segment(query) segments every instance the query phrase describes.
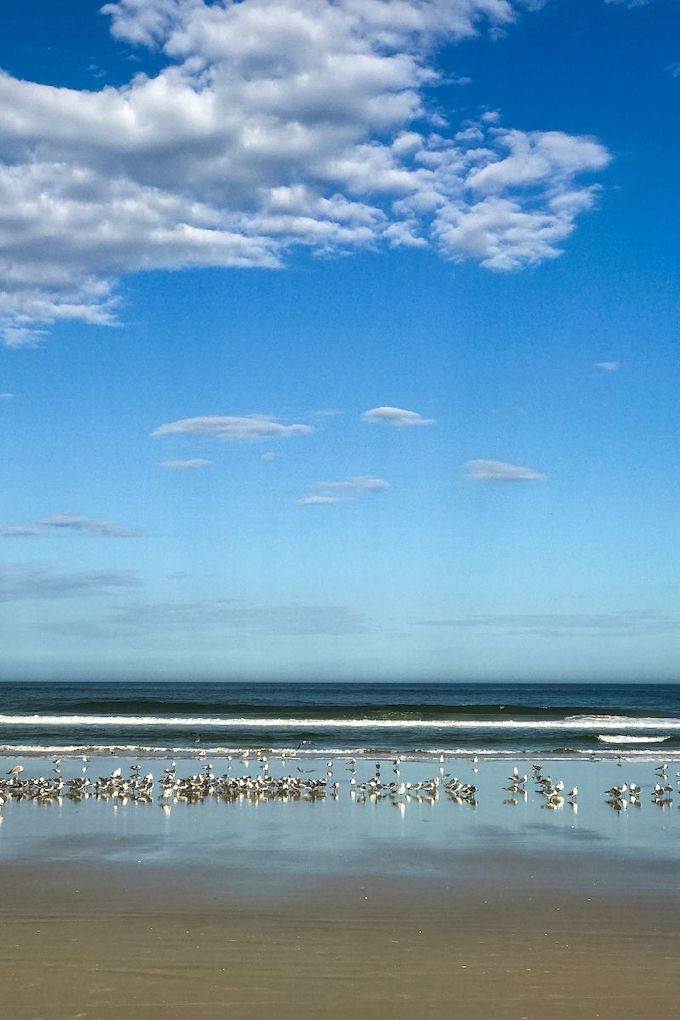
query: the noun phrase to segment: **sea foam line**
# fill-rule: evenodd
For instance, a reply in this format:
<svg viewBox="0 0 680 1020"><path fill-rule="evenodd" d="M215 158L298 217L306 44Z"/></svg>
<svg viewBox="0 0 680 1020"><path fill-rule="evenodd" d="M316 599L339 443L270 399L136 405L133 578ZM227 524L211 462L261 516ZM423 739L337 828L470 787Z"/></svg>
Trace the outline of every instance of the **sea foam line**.
<svg viewBox="0 0 680 1020"><path fill-rule="evenodd" d="M668 735L664 736L643 736L621 735L598 735L597 739L599 741L611 744L639 744L662 743L672 738Z"/></svg>
<svg viewBox="0 0 680 1020"><path fill-rule="evenodd" d="M631 730L635 731L660 730L680 731L680 719L648 718L634 718L622 716L575 716L560 720L491 720L469 719L443 720L352 718L348 719L328 718L288 718L270 717L258 718L236 717L135 716L117 715L64 715L44 714L20 715L0 714L0 726L53 727L116 727L120 729L142 728L225 729L296 729L331 730L364 729L387 730L413 729L426 730L516 730L589 732Z"/></svg>

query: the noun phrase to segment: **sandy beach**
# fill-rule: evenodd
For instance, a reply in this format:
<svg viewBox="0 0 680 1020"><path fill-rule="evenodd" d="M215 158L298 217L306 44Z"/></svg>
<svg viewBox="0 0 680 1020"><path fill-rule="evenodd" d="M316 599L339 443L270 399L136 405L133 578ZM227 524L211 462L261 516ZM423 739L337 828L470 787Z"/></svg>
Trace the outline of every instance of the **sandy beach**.
<svg viewBox="0 0 680 1020"><path fill-rule="evenodd" d="M3 1015L21 1020L93 1018L230 1017L403 1017L594 1018L676 1017L680 978L676 964L680 941L680 895L618 895L608 891L605 874L595 877L593 895L572 894L567 887L576 862L566 860L560 870L566 887L556 891L533 887L535 861L519 857L504 862L512 876L512 889L469 878L442 888L414 881L406 889L390 880L360 884L342 881L258 903L232 896L206 873L186 884L181 869L166 869L140 879L114 868L72 866L45 870L24 866L5 869L3 887L10 890L1 907Z"/></svg>
<svg viewBox="0 0 680 1020"><path fill-rule="evenodd" d="M566 1018L675 1017L680 990L680 866L676 852L680 820L671 809L658 809L645 795L639 810L615 811L602 797L607 784L632 771L650 785L654 764L559 763L562 772L579 781L581 809L546 811L533 788L523 803L508 804L502 787L509 765L495 761L479 768L477 806L411 800L399 811L388 799L359 804L342 785L337 800L177 804L170 808L95 798L45 806L24 799L6 804L0 829L1 929L0 977L4 1016L19 1020L81 1020L176 1017L375 1017ZM432 762L402 764L402 775L424 775ZM470 762L448 761L445 770L473 775ZM324 770L325 762L306 762L305 769ZM346 763L337 762L334 771L345 780ZM39 775L39 765L26 761L26 770ZM64 762L75 773L80 763Z"/></svg>

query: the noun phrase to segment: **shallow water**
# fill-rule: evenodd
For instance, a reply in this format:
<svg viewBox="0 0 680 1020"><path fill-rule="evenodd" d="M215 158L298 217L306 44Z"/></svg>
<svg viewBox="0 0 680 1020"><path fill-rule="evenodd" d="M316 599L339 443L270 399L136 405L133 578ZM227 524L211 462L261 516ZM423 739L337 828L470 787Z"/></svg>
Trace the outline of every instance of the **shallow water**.
<svg viewBox="0 0 680 1020"><path fill-rule="evenodd" d="M198 803L171 803L161 810L157 783L153 802L146 804L94 798L42 805L30 800L9 800L2 809L3 823L0 827L0 863L16 861L115 863L137 868L183 864L202 869L229 867L243 883L280 882L299 876L359 875L443 876L458 862L469 867L475 858L496 861L499 879L503 874L503 855L530 854L547 863L563 858L608 858L626 865L644 860L673 865L679 861L680 799L662 809L650 800L656 778L653 761L622 764L543 758L543 772L579 788L577 803L550 810L529 780L526 797L513 797L505 789L512 765L504 761L481 762L476 772L470 761L448 758L442 765L431 760L400 762L398 777L389 760L382 760L382 781L415 782L451 774L478 786L475 806L454 803L447 797L358 798L352 796L346 759L334 759L329 782L340 782L339 796L315 800L255 800L245 796L229 803L210 798ZM320 778L328 776L326 759L271 760L271 774ZM606 801L605 789L625 781L642 784L641 805L616 812ZM215 775L258 775L257 761L213 761ZM90 778L110 774L114 765L127 769L133 761L107 758L89 761L87 768ZM637 872L636 885L650 888L668 880L668 873L646 868ZM25 776L52 775L52 764L46 759L24 758ZM375 775L375 764L364 759L356 764L358 784ZM61 766L64 779L82 774L81 759L66 759ZM151 771L159 779L165 763L158 759L140 759L142 774ZM201 772L203 761L178 761L178 776ZM668 776L677 790L676 767L671 766ZM529 759L518 766L520 773L531 772Z"/></svg>

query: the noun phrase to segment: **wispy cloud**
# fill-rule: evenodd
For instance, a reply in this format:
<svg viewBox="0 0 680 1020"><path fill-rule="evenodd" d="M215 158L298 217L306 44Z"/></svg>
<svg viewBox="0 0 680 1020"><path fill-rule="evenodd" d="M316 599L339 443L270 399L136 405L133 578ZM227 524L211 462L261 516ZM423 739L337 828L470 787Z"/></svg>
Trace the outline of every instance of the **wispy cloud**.
<svg viewBox="0 0 680 1020"><path fill-rule="evenodd" d="M149 633L183 637L187 634L223 636L225 631L245 635L265 635L271 637L320 636L339 637L359 635L367 631L367 624L363 614L341 605L305 604L256 604L234 599L221 599L190 602L133 602L117 609L101 622L88 622L81 625L84 630L93 628L98 634L105 632L120 634L139 635L145 639Z"/></svg>
<svg viewBox="0 0 680 1020"><path fill-rule="evenodd" d="M629 9L633 9L646 6L652 1L650 0L604 0L604 4L610 5L621 6Z"/></svg>
<svg viewBox="0 0 680 1020"><path fill-rule="evenodd" d="M530 633L540 635L583 635L624 636L639 634L646 635L680 632L680 618L657 613L635 612L618 612L614 613L562 613L488 614L424 620L418 621L423 626L464 630L475 630L515 634Z"/></svg>
<svg viewBox="0 0 680 1020"><path fill-rule="evenodd" d="M341 481L317 483L317 488L321 489L353 494L368 492L384 491L389 488L389 483L383 479L374 476L366 475L352 477Z"/></svg>
<svg viewBox="0 0 680 1020"><path fill-rule="evenodd" d="M13 398L14 394L10 392L0 392L0 401L5 401L9 400Z"/></svg>
<svg viewBox="0 0 680 1020"><path fill-rule="evenodd" d="M31 522L0 526L0 536L9 537L42 537L55 534L72 532L101 537L122 538L136 538L141 536L141 532L123 526L111 520L92 518L66 513L60 513L51 516L47 516Z"/></svg>
<svg viewBox="0 0 680 1020"><path fill-rule="evenodd" d="M311 487L316 492L296 500L298 506L310 506L334 504L348 501L366 493L385 491L390 487L388 482L383 479L374 476L362 475L339 481L317 483Z"/></svg>
<svg viewBox="0 0 680 1020"><path fill-rule="evenodd" d="M381 406L366 411L361 415L364 420L371 423L384 424L399 428L405 428L434 425L435 419L424 418L419 412L388 406Z"/></svg>
<svg viewBox="0 0 680 1020"><path fill-rule="evenodd" d="M315 506L336 504L344 501L343 497L317 494L319 495L310 495L296 499L296 504L299 506Z"/></svg>
<svg viewBox="0 0 680 1020"><path fill-rule="evenodd" d="M274 461L279 455L275 452L271 451L267 451L262 453L260 458L262 462L268 463Z"/></svg>
<svg viewBox="0 0 680 1020"><path fill-rule="evenodd" d="M13 564L0 565L0 602L8 602L32 600L49 600L76 597L83 595L104 594L121 589L127 589L140 586L140 582L134 571L122 570L95 570L75 572L61 572L31 565Z"/></svg>
<svg viewBox="0 0 680 1020"><path fill-rule="evenodd" d="M210 460L198 458L184 460L168 460L161 462L161 466L172 471L193 471L203 469L214 463Z"/></svg>
<svg viewBox="0 0 680 1020"><path fill-rule="evenodd" d="M496 460L474 460L466 463L464 469L467 477L475 481L490 482L508 482L541 481L546 479L546 475L533 469Z"/></svg>
<svg viewBox="0 0 680 1020"><path fill-rule="evenodd" d="M285 424L275 417L262 414L254 414L246 416L202 416L179 420L161 425L152 432L153 437L160 438L175 436L191 436L215 438L223 441L238 442L255 442L309 434L315 431L312 426L302 423Z"/></svg>
<svg viewBox="0 0 680 1020"><path fill-rule="evenodd" d="M604 373L614 373L618 371L621 367L620 362L616 361L603 361L595 363L595 367L599 370Z"/></svg>

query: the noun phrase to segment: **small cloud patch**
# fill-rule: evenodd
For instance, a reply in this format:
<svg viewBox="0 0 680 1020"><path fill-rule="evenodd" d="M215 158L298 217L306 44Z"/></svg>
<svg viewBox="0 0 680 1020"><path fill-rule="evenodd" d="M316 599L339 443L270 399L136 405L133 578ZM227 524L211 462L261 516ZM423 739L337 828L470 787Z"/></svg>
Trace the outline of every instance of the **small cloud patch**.
<svg viewBox="0 0 680 1020"><path fill-rule="evenodd" d="M603 361L601 362L595 363L595 368L604 373L613 373L618 372L621 366L619 361Z"/></svg>
<svg viewBox="0 0 680 1020"><path fill-rule="evenodd" d="M297 499L296 504L302 506L335 504L355 499L363 494L382 491L389 489L389 483L383 479L368 475L362 475L339 481L316 483L312 488L316 491L310 495Z"/></svg>
<svg viewBox="0 0 680 1020"><path fill-rule="evenodd" d="M211 465L213 462L209 460L200 458L194 458L185 460L167 460L162 462L160 466L172 471L191 471L200 470Z"/></svg>
<svg viewBox="0 0 680 1020"><path fill-rule="evenodd" d="M388 406L381 406L365 411L362 415L362 419L370 423L384 424L399 428L407 428L434 425L436 420L425 418L419 413L414 411Z"/></svg>
<svg viewBox="0 0 680 1020"><path fill-rule="evenodd" d="M301 423L285 424L275 417L261 414L254 414L246 416L202 416L179 420L161 425L152 432L153 437L160 438L182 435L215 438L223 441L238 442L253 442L283 438L311 433L315 430L309 425Z"/></svg>
<svg viewBox="0 0 680 1020"><path fill-rule="evenodd" d="M467 462L464 466L467 477L475 481L486 482L507 482L542 481L546 479L546 475L533 469L496 460L474 460Z"/></svg>

